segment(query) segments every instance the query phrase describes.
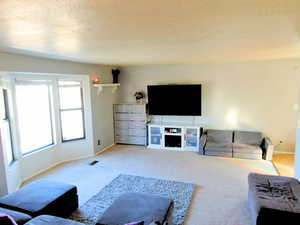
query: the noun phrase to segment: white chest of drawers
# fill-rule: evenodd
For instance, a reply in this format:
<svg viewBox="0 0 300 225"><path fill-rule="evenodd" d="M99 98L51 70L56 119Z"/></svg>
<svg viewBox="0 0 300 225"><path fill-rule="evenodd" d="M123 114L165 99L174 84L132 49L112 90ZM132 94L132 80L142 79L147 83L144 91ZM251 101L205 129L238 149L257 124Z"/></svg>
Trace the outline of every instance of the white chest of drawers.
<svg viewBox="0 0 300 225"><path fill-rule="evenodd" d="M115 139L115 143L126 144L142 145L146 145L147 140L146 121L147 121L146 106L145 104L139 104L129 103L123 104L114 104L114 117Z"/></svg>

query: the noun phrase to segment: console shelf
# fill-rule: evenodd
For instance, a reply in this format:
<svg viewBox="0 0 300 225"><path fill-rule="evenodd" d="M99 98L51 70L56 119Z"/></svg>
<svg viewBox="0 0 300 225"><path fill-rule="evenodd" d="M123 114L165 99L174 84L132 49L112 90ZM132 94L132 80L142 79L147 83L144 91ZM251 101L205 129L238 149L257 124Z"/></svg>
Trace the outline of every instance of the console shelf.
<svg viewBox="0 0 300 225"><path fill-rule="evenodd" d="M169 125L163 124L153 124L149 123L148 126L148 147L151 148L170 150L185 151L193 151L198 152L199 148L200 137L203 129L199 126L195 125L177 125L167 124Z"/></svg>

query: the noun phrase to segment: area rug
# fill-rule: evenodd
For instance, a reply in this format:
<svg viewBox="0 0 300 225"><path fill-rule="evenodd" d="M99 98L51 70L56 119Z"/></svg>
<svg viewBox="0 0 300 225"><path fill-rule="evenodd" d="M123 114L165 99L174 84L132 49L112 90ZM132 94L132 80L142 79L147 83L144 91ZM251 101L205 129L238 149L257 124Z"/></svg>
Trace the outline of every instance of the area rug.
<svg viewBox="0 0 300 225"><path fill-rule="evenodd" d="M89 225L94 225L98 219L102 216L104 212L112 203L116 198L125 193L142 193L158 195L162 197L166 197L174 200L174 208L172 214L172 223L175 225L183 225L185 217L189 208L189 207L196 184L188 183L181 182L142 177L138 176L126 175L121 174L116 178L109 184L102 189L99 193L94 196L89 200L81 207L71 215L70 219Z"/></svg>

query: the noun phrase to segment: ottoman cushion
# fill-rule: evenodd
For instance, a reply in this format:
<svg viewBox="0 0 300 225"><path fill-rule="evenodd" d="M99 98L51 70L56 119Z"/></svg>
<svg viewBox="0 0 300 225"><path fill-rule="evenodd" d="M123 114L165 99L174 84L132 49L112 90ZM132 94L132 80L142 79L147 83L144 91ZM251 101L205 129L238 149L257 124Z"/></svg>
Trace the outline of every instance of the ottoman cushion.
<svg viewBox="0 0 300 225"><path fill-rule="evenodd" d="M26 214L19 212L3 208L0 207L0 213L2 213L6 214L10 216L15 220L18 225L22 225L28 221L32 219L32 217Z"/></svg>
<svg viewBox="0 0 300 225"><path fill-rule="evenodd" d="M251 173L248 178L249 186L248 198L250 210L251 215L253 224L261 225L276 224L290 224L288 225L298 224L300 220L300 184L296 179L287 177L274 176Z"/></svg>
<svg viewBox="0 0 300 225"><path fill-rule="evenodd" d="M74 221L57 217L53 216L43 215L35 218L26 223L25 225L84 225L84 224Z"/></svg>
<svg viewBox="0 0 300 225"><path fill-rule="evenodd" d="M6 208L22 212L30 215L34 217L39 215L46 214L64 217L67 216L76 209L78 208L78 201L77 190L76 186L68 184L46 180L40 180L27 185L15 192L1 198L0 199L0 207Z"/></svg>
<svg viewBox="0 0 300 225"><path fill-rule="evenodd" d="M172 200L170 199L154 195L143 194L139 193L129 193L122 195L113 202L111 206L107 209L97 223L97 225L119 225L129 223L133 221L144 221L145 225L147 225L154 221L158 221L162 224L168 219L168 215L172 205Z"/></svg>

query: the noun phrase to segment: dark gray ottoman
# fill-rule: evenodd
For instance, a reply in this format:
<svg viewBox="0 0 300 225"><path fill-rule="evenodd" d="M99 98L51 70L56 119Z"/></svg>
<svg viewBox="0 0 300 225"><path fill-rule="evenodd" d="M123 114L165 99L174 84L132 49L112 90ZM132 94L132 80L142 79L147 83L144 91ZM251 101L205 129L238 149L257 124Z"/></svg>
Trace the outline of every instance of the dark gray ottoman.
<svg viewBox="0 0 300 225"><path fill-rule="evenodd" d="M39 180L24 187L15 192L1 198L0 199L0 207L1 207L21 212L28 214L33 217L46 214L47 215L52 215L62 217L66 217L78 208L78 199L77 190L76 186L68 184L46 180Z"/></svg>
<svg viewBox="0 0 300 225"><path fill-rule="evenodd" d="M299 224L300 218L300 184L296 179L287 177L274 176L251 173L248 178L249 187L248 198L249 206L252 219L252 223L258 225L266 225L283 224L294 225Z"/></svg>
<svg viewBox="0 0 300 225"><path fill-rule="evenodd" d="M57 217L45 215L43 215L35 218L26 223L25 225L84 225L84 224L70 220Z"/></svg>
<svg viewBox="0 0 300 225"><path fill-rule="evenodd" d="M26 214L19 212L3 208L0 208L0 213L2 213L6 214L10 216L15 220L18 225L22 225L32 219L32 217Z"/></svg>
<svg viewBox="0 0 300 225"><path fill-rule="evenodd" d="M119 225L137 221L144 221L146 225L150 224L152 222L157 221L162 224L167 221L171 210L173 201L170 199L158 196L138 193L129 193L121 196L113 202L113 204L105 211L103 215L98 221L96 225Z"/></svg>

